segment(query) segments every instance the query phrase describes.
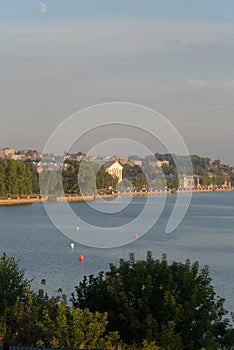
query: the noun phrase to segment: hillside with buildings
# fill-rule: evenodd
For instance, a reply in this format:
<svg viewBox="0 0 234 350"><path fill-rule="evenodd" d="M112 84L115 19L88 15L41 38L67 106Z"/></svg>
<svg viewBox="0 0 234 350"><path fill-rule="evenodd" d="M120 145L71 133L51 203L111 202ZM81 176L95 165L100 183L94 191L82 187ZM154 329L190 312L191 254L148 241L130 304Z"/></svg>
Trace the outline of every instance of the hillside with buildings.
<svg viewBox="0 0 234 350"><path fill-rule="evenodd" d="M46 184L46 191L49 193L54 192L58 195L63 192L66 194L100 194L124 191L130 192L137 191L149 192L167 190L173 191L196 190L231 190L234 185L234 168L228 165L222 163L220 159L212 161L209 157L201 157L197 155L192 155L188 157L168 154L157 154L144 157L134 156L122 157L105 155L103 156L87 155L81 152L73 153L65 153L62 159L54 155L46 155L42 156L42 153L35 150L26 149L17 151L12 148L4 148L0 150L0 196L25 195L39 194L39 173L41 178ZM63 189L60 189L58 185L60 173L62 175L63 183Z"/></svg>

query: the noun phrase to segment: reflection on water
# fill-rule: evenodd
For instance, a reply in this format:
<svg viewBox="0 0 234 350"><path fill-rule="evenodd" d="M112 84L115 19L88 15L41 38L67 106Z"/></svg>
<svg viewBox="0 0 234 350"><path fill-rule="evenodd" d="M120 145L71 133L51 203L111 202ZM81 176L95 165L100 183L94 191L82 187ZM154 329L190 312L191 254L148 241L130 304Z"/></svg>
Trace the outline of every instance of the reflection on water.
<svg viewBox="0 0 234 350"><path fill-rule="evenodd" d="M20 261L20 266L25 269L26 276L30 279L34 278L32 284L33 288L39 288L42 279L46 278L46 288L50 294L54 294L60 287L69 297L77 283L81 280L84 275L96 274L100 271L108 269L109 262L118 263L120 257L128 258L129 252L135 252L136 257L140 259L145 258L147 250L153 251L154 257L160 258L165 251L169 261L175 260L184 261L188 258L193 261L198 260L201 265L209 265L211 275L217 293L226 299L226 308L234 312L234 289L232 281L234 280L234 217L233 213L234 197L234 192L223 193L210 193L194 194L187 214L177 229L172 234L165 234L165 228L176 198L173 194L168 196L165 207L160 218L153 228L146 234L132 243L118 248L102 249L92 248L76 244L74 249L69 248L71 241L57 230L49 220L42 204L38 203L24 206L0 207L0 253L6 252L8 256L13 256ZM101 227L108 225L119 225L132 220L144 209L145 197L137 197L126 210L108 214L97 213L85 203L71 203L72 210L81 216L83 220ZM140 237L141 229L140 224L132 234ZM80 263L79 258L80 253L85 256L84 262ZM50 205L60 206L60 203L54 203ZM155 196L155 206L158 201Z"/></svg>

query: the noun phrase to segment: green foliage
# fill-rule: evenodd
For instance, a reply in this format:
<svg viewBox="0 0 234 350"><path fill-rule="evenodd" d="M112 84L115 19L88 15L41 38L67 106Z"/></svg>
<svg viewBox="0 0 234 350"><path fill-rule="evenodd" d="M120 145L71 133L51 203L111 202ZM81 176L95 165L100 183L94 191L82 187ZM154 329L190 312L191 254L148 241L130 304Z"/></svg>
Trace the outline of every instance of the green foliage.
<svg viewBox="0 0 234 350"><path fill-rule="evenodd" d="M32 192L33 193L38 194L40 193L39 184L39 175L37 171L36 167L33 163L33 162L29 160L25 161L25 162L27 169L28 174L28 178L31 178L30 187L31 185L32 189L30 193Z"/></svg>
<svg viewBox="0 0 234 350"><path fill-rule="evenodd" d="M86 162L68 161L69 167L63 171L63 187L65 193L74 193L79 194L80 192L87 195L92 194L96 192L96 190L106 190L110 188L114 189L117 183L118 183L118 179L108 174L103 166L101 166L100 169L98 164L94 164L90 162Z"/></svg>
<svg viewBox="0 0 234 350"><path fill-rule="evenodd" d="M114 188L119 181L106 172L103 166L99 169L99 165L88 162L68 161L68 167L62 171L58 170L52 170L44 169L40 176L40 188L39 187L39 176L36 168L32 161L21 162L10 159L5 159L0 161L0 196L10 196L15 195L19 196L23 195L36 194L40 193L40 189L43 195L52 195L59 196L64 192L67 194L80 194L81 191L84 194L93 194L96 190L103 189Z"/></svg>
<svg viewBox="0 0 234 350"><path fill-rule="evenodd" d="M167 187L170 189L177 189L179 181L178 180L178 176L176 168L170 165L163 165L162 168L167 179Z"/></svg>
<svg viewBox="0 0 234 350"><path fill-rule="evenodd" d="M229 172L229 177L231 182L231 186L234 186L234 172Z"/></svg>
<svg viewBox="0 0 234 350"><path fill-rule="evenodd" d="M142 346L142 350L162 350L162 348L158 346L157 346L155 341L151 341L145 340L142 342L141 348Z"/></svg>
<svg viewBox="0 0 234 350"><path fill-rule="evenodd" d="M88 162L82 161L82 162L79 168L78 178L78 182L81 194L88 195L92 194L91 195L95 192L96 186L96 170L94 165L92 162Z"/></svg>
<svg viewBox="0 0 234 350"><path fill-rule="evenodd" d="M225 319L226 311L223 307L224 300L216 296L211 281L207 267L200 269L198 262L191 264L188 259L185 264L176 262L169 265L164 254L161 260L153 259L152 254L148 252L146 261L142 260L136 261L132 253L128 261L121 259L118 267L111 264L110 269L105 275L102 271L97 277L92 276L86 277L76 288L71 298L74 307L88 308L92 311L108 312L110 322L108 330L118 330L122 339L126 342L139 344L144 340L155 342L156 345L166 349L199 349L203 346L209 349L214 349L220 344L223 337L228 331L229 320Z"/></svg>
<svg viewBox="0 0 234 350"><path fill-rule="evenodd" d="M0 258L0 302L1 300L0 307L0 314L4 314L15 302L17 298L21 299L25 297L25 294L28 287L29 283L24 277L24 271L20 270L17 263L13 257L8 258L5 253Z"/></svg>
<svg viewBox="0 0 234 350"><path fill-rule="evenodd" d="M107 332L107 313L103 313L97 312L93 313L87 309L86 310L76 309L67 306L65 296L61 295L49 298L42 288L36 292L30 291L30 284L24 277L24 272L20 270L17 263L13 258L8 258L4 253L0 260L0 340L7 339L10 344L46 347L73 348L82 348L91 349L95 348L104 349L114 346L119 339L118 332ZM44 285L46 281L42 281Z"/></svg>
<svg viewBox="0 0 234 350"><path fill-rule="evenodd" d="M40 188L41 194L46 195L51 195L58 196L62 194L63 193L61 172L59 170L55 171L51 171L46 169L44 169L40 176Z"/></svg>
<svg viewBox="0 0 234 350"><path fill-rule="evenodd" d="M138 165L132 166L131 166L128 164L124 164L123 167L123 178L124 178L131 182L133 186L137 189L141 189L143 187L147 186L147 180L146 176L143 171Z"/></svg>
<svg viewBox="0 0 234 350"><path fill-rule="evenodd" d="M32 163L28 162L18 162L14 160L9 159L5 159L0 161L0 196L23 195L35 193L39 193L38 179L38 175L35 167Z"/></svg>
<svg viewBox="0 0 234 350"><path fill-rule="evenodd" d="M118 341L119 339L117 332L112 332L105 336L106 328L108 323L107 318L107 313L103 313L97 312L93 313L86 309L82 310L78 308L76 309L72 308L70 312L70 347L75 348L80 348L82 344L86 349L101 348L106 347L112 345ZM65 346L68 347L68 344Z"/></svg>
<svg viewBox="0 0 234 350"><path fill-rule="evenodd" d="M24 278L24 271L20 270L17 263L13 257L8 258L5 253L0 258L0 338L5 337L11 328L12 324L12 316L11 311L18 299L19 300L24 300L27 294L28 287L30 282Z"/></svg>
<svg viewBox="0 0 234 350"><path fill-rule="evenodd" d="M63 180L63 188L65 193L69 193L78 194L79 192L78 179L78 175L80 164L80 162L76 161L70 161L72 160L68 161L68 166L66 170L63 170L62 174Z"/></svg>
<svg viewBox="0 0 234 350"><path fill-rule="evenodd" d="M212 169L208 173L207 168L210 159L195 155L187 156L181 156L155 153L158 160L167 160L170 165L164 165L160 168L150 166L146 161L155 160L154 156L145 157L143 169L137 165L133 166L125 163L123 171L123 178L131 182L133 186L136 190L142 190L142 188L153 188L164 189L166 184L169 189L177 190L178 186L178 176L177 172L181 174L190 174L190 159L193 166L193 172L201 177L200 182L202 186L208 186L213 185L218 188L228 181L234 186L234 174L228 166L221 168ZM94 194L97 190L103 193L109 190L115 189L118 182L118 179L108 174L103 166L89 162L68 160L68 167L60 172L59 170L49 170L45 168L40 178L44 194L56 195L61 195L63 192L67 194ZM32 161L28 160L24 162L10 159L0 160L0 196L17 196L35 194L39 194L40 190L39 185L39 176L36 168Z"/></svg>
<svg viewBox="0 0 234 350"><path fill-rule="evenodd" d="M104 166L101 166L97 173L96 178L96 182L97 190L106 189L110 189L108 188L115 189L116 186L118 182L118 178L114 177L107 172Z"/></svg>
<svg viewBox="0 0 234 350"><path fill-rule="evenodd" d="M206 169L206 168L210 161L210 158L206 157L201 157L197 155L191 155L190 157L193 167L193 168L197 168Z"/></svg>

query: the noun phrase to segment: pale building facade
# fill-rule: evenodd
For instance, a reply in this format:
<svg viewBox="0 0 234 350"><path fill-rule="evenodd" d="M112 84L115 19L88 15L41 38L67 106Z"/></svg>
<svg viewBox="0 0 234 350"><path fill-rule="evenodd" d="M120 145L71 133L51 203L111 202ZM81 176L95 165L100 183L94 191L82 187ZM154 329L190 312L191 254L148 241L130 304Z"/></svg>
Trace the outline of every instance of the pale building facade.
<svg viewBox="0 0 234 350"><path fill-rule="evenodd" d="M12 148L2 148L4 149L0 149L0 158L10 158L15 155L15 150Z"/></svg>
<svg viewBox="0 0 234 350"><path fill-rule="evenodd" d="M182 175L184 176L180 176L179 181L179 188L191 190L192 189L201 187L200 186L200 177L195 175Z"/></svg>
<svg viewBox="0 0 234 350"><path fill-rule="evenodd" d="M119 183L121 180L122 182L122 172L124 167L117 161L111 161L113 162L109 162L104 165L106 169L107 172L114 177L118 178Z"/></svg>

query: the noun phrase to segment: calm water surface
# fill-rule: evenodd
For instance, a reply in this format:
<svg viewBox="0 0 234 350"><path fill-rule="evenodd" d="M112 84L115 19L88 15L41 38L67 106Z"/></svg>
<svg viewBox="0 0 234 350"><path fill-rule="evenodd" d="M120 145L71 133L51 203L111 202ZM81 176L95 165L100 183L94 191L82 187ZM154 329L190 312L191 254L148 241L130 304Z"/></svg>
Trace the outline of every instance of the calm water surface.
<svg viewBox="0 0 234 350"><path fill-rule="evenodd" d="M96 274L102 270L107 270L110 262L117 264L120 257L127 259L130 252L135 252L136 258L141 259L145 258L147 250L151 250L155 258L161 258L162 253L166 252L169 262L175 260L184 262L188 257L192 262L198 260L201 266L209 265L211 275L217 294L226 299L226 308L230 311L234 311L234 192L226 192L222 193L211 193L193 194L192 202L186 215L179 227L171 234L165 234L165 227L176 198L174 195L168 195L166 204L160 218L151 230L141 238L130 244L117 248L104 249L92 248L76 244L74 250L70 249L70 240L56 229L50 221L41 202L30 205L10 206L0 207L0 254L6 252L8 256L14 256L25 271L27 278L32 279L32 287L36 289L41 287L41 280L46 279L46 289L50 295L55 294L60 287L69 298L75 287L84 275ZM122 225L137 216L144 206L145 197L136 197L132 201L127 210L114 214L105 214L95 213L86 203L71 203L72 208L83 220L100 227L112 225L117 226ZM84 263L80 263L78 258L81 253L85 258ZM51 203L55 206L61 206L61 203ZM155 196L155 207L158 200ZM106 205L113 205L107 201ZM137 230L140 234L140 225Z"/></svg>

